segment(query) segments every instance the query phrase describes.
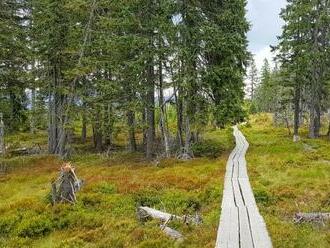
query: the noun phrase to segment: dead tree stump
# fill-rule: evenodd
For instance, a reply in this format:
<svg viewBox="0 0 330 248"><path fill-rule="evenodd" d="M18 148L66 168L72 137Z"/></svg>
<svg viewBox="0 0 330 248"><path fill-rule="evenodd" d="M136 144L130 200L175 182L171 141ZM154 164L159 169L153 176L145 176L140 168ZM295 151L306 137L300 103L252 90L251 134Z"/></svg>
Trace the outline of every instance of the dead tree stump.
<svg viewBox="0 0 330 248"><path fill-rule="evenodd" d="M76 201L76 194L75 194L81 187L83 183L83 181L77 178L74 167L72 167L70 163L66 163L61 169L61 171L58 179L52 183L51 188L52 186L52 201L53 205L57 203L66 202L74 204Z"/></svg>

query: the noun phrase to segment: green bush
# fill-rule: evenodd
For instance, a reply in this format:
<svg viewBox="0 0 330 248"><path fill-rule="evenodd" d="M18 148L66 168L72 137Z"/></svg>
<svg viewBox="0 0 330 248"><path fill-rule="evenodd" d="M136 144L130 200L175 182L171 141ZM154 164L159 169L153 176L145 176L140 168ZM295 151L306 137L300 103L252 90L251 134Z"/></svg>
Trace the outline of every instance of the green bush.
<svg viewBox="0 0 330 248"><path fill-rule="evenodd" d="M19 220L19 217L15 216L14 216L8 215L10 216L1 216L0 221L0 235L2 235L9 234Z"/></svg>
<svg viewBox="0 0 330 248"><path fill-rule="evenodd" d="M103 183L98 184L95 190L93 191L98 192L105 194L111 194L116 193L116 189L114 185L112 184L110 184L106 182L101 182Z"/></svg>
<svg viewBox="0 0 330 248"><path fill-rule="evenodd" d="M43 236L52 231L53 227L52 222L48 217L43 215L38 215L40 216L26 216L22 219L21 223L17 226L16 231L18 236L23 237L30 237Z"/></svg>
<svg viewBox="0 0 330 248"><path fill-rule="evenodd" d="M148 189L143 191L142 191L135 194L134 196L134 200L136 204L136 206L153 206L157 205L161 203L160 199L158 195L159 195L157 191L152 189Z"/></svg>
<svg viewBox="0 0 330 248"><path fill-rule="evenodd" d="M202 157L215 158L219 157L223 151L222 145L219 143L213 141L207 140L206 141L195 143L191 147L195 157Z"/></svg>
<svg viewBox="0 0 330 248"><path fill-rule="evenodd" d="M275 199L274 197L270 195L267 191L260 189L256 189L254 192L254 194L256 202L261 204L265 206L269 206L274 203Z"/></svg>

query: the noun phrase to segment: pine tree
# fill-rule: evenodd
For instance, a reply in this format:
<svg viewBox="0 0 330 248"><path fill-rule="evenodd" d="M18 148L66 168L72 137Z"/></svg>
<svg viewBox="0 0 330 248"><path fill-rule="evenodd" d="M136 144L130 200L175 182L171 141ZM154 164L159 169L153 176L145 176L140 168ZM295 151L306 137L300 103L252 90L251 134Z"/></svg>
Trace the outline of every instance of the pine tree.
<svg viewBox="0 0 330 248"><path fill-rule="evenodd" d="M257 87L258 81L258 70L255 63L254 59L252 58L250 62L249 67L247 78L248 82L248 90L250 98L253 101L255 97L255 92Z"/></svg>
<svg viewBox="0 0 330 248"><path fill-rule="evenodd" d="M300 0L291 0L285 9L282 11L281 16L285 22L284 29L280 39L280 43L277 48L280 53L279 56L283 67L293 74L294 99L295 111L295 128L294 135L298 136L299 118L299 114L301 110L301 96L303 88L307 88L309 97L308 102L310 113L310 127L309 136L312 138L319 137L321 109L321 103L323 98L324 86L329 74L328 63L329 65L329 25L330 21L329 12L330 5L329 1L323 0L304 1Z"/></svg>

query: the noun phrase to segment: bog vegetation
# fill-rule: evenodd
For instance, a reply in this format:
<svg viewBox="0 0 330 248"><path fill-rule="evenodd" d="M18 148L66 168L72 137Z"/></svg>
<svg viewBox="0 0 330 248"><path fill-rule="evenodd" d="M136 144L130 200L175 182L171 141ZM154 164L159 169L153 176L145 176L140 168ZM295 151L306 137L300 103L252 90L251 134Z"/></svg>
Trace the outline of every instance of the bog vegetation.
<svg viewBox="0 0 330 248"><path fill-rule="evenodd" d="M246 17L246 0L199 1L181 0L2 0L0 4L0 247L214 247L219 220L226 160L234 144L231 128L232 124L242 123L242 129L251 145L247 156L249 173L257 203L265 220L275 247L328 247L330 240L328 222L318 226L312 223L294 224L293 217L296 212L330 212L329 144L330 130L329 102L330 62L330 1L324 0L302 1L290 0L280 14L285 23L278 45L271 44L276 56L274 68L266 59L260 73L247 47L248 43L246 35L250 27ZM180 216L200 214L204 222L200 225L187 225L173 220L172 227L184 234L184 240L180 242L170 239L162 232L157 221L139 222L136 216L136 207L148 206ZM57 204L53 206L50 183L58 177L59 170L64 161L70 161L84 182L75 204Z"/></svg>

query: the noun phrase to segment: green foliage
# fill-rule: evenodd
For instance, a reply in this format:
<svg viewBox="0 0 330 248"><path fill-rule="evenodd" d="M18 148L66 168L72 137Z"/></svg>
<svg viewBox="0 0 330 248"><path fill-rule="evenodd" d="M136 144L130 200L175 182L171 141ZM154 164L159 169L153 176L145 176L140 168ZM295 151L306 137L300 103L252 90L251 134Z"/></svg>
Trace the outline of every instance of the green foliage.
<svg viewBox="0 0 330 248"><path fill-rule="evenodd" d="M29 216L27 217L23 216L23 218L17 226L15 231L19 237L29 237L44 236L53 230L53 223L50 218L45 215L42 214L38 216Z"/></svg>
<svg viewBox="0 0 330 248"><path fill-rule="evenodd" d="M203 157L216 158L222 154L223 150L221 147L221 144L218 143L210 140L206 140L204 141L192 144L192 146L191 148L194 154L194 156L199 157Z"/></svg>

